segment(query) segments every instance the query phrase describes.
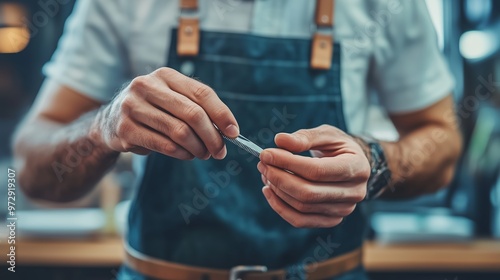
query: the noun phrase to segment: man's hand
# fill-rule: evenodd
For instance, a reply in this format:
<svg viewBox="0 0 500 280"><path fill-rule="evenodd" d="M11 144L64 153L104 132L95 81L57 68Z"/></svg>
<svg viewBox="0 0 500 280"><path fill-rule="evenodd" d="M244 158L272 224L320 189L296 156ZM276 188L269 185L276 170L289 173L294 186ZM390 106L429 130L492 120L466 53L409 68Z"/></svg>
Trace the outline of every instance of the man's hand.
<svg viewBox="0 0 500 280"><path fill-rule="evenodd" d="M356 204L364 199L367 189L366 185L370 175L370 165L360 146L355 142L353 138L337 128L327 125L323 125L316 128L300 130L292 134L281 133L276 136L275 141L279 149L265 149L260 156L261 161L257 166L262 175L262 179L265 185L262 190L271 207L284 219L295 227L332 227L338 225L343 219L354 211ZM292 154L310 150L314 158Z"/></svg>
<svg viewBox="0 0 500 280"><path fill-rule="evenodd" d="M98 116L94 128L94 136L99 139L110 149L121 152L132 152L144 154L154 151L176 158L186 160L195 158L207 159L211 156L217 159L223 159L226 154L226 149L223 139L212 123L216 124L224 134L230 137L236 137L239 133L237 122L228 107L222 102L211 88L170 68L161 68L150 74L135 78L111 103L106 106Z"/></svg>

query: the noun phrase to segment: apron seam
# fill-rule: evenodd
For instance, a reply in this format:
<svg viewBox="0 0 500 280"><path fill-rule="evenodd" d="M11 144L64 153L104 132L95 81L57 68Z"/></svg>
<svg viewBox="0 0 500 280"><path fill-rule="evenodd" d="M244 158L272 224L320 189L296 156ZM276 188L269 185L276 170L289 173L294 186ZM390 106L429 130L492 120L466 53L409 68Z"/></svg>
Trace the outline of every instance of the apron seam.
<svg viewBox="0 0 500 280"><path fill-rule="evenodd" d="M334 101L338 102L341 98L338 96L334 96L327 94L320 95L300 96L287 96L285 99L283 96L271 95L264 95L266 96L241 93L229 91L218 91L218 96L236 100L248 101L263 102L307 102L312 103L330 101Z"/></svg>

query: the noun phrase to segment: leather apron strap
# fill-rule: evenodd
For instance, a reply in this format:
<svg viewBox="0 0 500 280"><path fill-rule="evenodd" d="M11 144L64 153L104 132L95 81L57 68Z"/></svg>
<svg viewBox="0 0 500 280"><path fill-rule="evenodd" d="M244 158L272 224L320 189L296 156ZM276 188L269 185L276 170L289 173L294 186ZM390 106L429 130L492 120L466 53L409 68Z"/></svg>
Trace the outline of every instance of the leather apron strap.
<svg viewBox="0 0 500 280"><path fill-rule="evenodd" d="M334 0L316 0L315 22L316 28L315 34L313 35L311 52L310 65L311 69L326 70L330 69L333 55L333 40L332 31L334 24ZM177 46L177 54L180 56L197 56L199 52L200 34L199 20L196 15L198 10L198 0L180 0L180 6L181 14L179 18L179 22ZM195 15L190 17L185 16L188 13Z"/></svg>
<svg viewBox="0 0 500 280"><path fill-rule="evenodd" d="M331 68L333 52L333 37L332 32L334 24L334 0L316 0L316 10L315 17L316 31L313 36L310 65L312 69L327 70Z"/></svg>
<svg viewBox="0 0 500 280"><path fill-rule="evenodd" d="M198 0L180 0L180 7L181 13L179 19L179 24L177 36L178 36L177 45L177 54L180 56L195 56L199 54L200 37L199 20L196 14L198 10ZM193 15L187 18L186 14L191 14Z"/></svg>

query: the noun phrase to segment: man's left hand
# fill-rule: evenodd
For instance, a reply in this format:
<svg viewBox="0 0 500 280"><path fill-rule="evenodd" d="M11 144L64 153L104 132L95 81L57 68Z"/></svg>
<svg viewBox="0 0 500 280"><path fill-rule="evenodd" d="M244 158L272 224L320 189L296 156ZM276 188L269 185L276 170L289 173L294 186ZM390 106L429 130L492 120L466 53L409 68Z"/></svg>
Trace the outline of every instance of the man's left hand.
<svg viewBox="0 0 500 280"><path fill-rule="evenodd" d="M267 149L262 152L257 167L262 174L262 179L265 185L262 190L271 207L284 219L292 225L299 228L328 227L333 227L339 224L343 219L354 211L356 204L364 199L367 189L366 185L370 175L370 165L362 149L352 137L335 127L327 125L323 125L316 128L299 130L293 134L279 133L275 139L278 149ZM294 154L310 150L313 157L307 157Z"/></svg>

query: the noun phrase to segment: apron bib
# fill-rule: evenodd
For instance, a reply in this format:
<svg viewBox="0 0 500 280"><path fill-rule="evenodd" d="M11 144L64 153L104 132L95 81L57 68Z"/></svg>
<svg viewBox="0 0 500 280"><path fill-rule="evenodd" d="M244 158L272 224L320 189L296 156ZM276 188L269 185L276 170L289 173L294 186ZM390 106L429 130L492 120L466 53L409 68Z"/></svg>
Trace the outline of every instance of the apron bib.
<svg viewBox="0 0 500 280"><path fill-rule="evenodd" d="M290 225L271 209L261 191L263 185L256 167L259 160L227 142L227 157L223 160L204 160L181 161L155 152L148 156L144 175L137 194L132 203L129 216L128 243L134 249L152 257L189 265L225 269L238 265L264 265L271 269L289 267L333 257L354 250L362 245L365 228L365 222L359 207L337 227L324 229L297 229ZM177 54L177 30L172 30L167 66L196 78L213 88L224 103L231 109L239 124L241 133L264 148L274 146L274 134L281 132L289 132L329 124L347 131L343 113L340 80L340 44L335 44L330 68L326 70L315 70L310 68L311 39L270 38L252 35L201 31L199 53L193 57L182 57Z"/></svg>

